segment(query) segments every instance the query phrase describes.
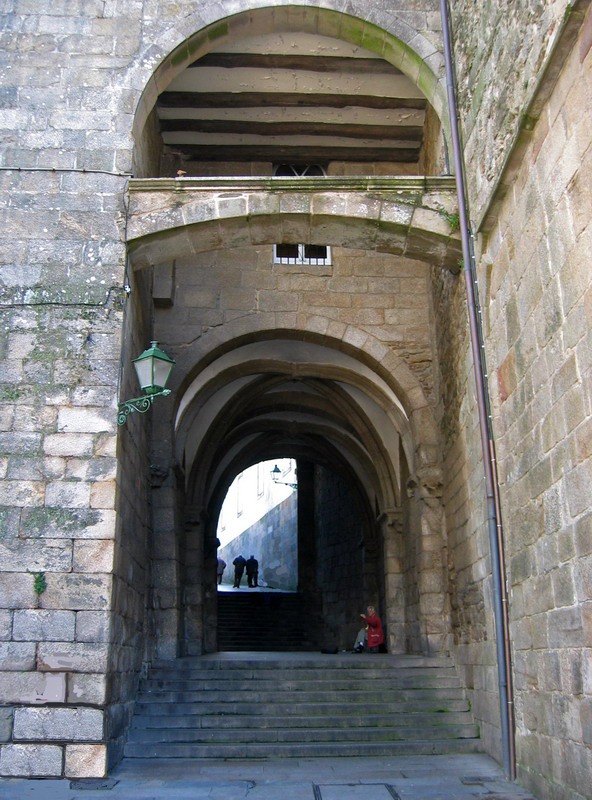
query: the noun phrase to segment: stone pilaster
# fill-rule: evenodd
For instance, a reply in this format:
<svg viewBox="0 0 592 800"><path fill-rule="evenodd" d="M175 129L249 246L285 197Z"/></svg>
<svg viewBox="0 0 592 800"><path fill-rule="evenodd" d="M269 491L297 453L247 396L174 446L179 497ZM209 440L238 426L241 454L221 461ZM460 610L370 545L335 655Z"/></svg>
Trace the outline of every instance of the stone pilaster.
<svg viewBox="0 0 592 800"><path fill-rule="evenodd" d="M441 471L438 467L424 467L417 472L416 476L408 481L408 491L412 492L418 505L420 517L420 538L417 556L417 580L419 592L419 616L423 651L428 655L449 651L450 619L446 577L447 557L444 508L442 502L443 481Z"/></svg>
<svg viewBox="0 0 592 800"><path fill-rule="evenodd" d="M383 544L384 562L384 574L386 617L384 621L386 626L387 644L388 651L392 653L405 653L407 640L406 623L405 578L404 572L405 552L405 543L403 533L403 516L402 509L396 508L387 511L380 515L376 522L381 534Z"/></svg>

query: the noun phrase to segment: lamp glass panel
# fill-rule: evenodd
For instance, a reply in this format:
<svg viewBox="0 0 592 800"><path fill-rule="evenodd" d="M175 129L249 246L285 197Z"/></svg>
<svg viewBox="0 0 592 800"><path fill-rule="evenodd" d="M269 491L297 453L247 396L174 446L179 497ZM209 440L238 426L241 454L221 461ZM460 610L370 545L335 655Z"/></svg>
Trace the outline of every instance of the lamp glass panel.
<svg viewBox="0 0 592 800"><path fill-rule="evenodd" d="M147 358L135 362L134 364L140 385L142 389L147 387L153 385L153 358Z"/></svg>
<svg viewBox="0 0 592 800"><path fill-rule="evenodd" d="M165 388L173 366L173 363L159 359L153 359L154 365L153 372L154 370L154 379L153 381L154 385Z"/></svg>

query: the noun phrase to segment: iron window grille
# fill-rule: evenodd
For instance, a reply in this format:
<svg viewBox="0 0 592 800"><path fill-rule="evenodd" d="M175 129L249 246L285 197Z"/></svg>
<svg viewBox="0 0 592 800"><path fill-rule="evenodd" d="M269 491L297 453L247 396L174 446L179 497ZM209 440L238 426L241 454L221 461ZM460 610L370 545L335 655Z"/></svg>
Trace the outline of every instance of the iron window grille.
<svg viewBox="0 0 592 800"><path fill-rule="evenodd" d="M297 244L279 243L274 245L274 252L273 257L274 263L289 265L310 265L319 266L331 264L331 251L329 246L314 244ZM320 177L326 174L325 168L319 164L276 164L274 168L274 176L281 177L298 177L309 176Z"/></svg>

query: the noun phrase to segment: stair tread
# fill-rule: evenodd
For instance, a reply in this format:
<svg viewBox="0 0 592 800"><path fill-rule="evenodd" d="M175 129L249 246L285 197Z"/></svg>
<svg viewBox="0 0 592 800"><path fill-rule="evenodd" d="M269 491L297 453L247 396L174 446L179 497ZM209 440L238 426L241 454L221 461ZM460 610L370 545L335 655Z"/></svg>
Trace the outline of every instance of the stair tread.
<svg viewBox="0 0 592 800"><path fill-rule="evenodd" d="M190 657L174 662L160 662L152 667L138 697L134 718L125 752L130 758L233 758L415 754L480 751L479 732L450 658L429 659L421 656L353 656L346 654L328 657L315 652L287 657L251 652L244 656L229 654L218 657ZM368 685L380 687L380 691L369 698Z"/></svg>
<svg viewBox="0 0 592 800"><path fill-rule="evenodd" d="M395 725L410 726L421 723L438 727L442 725L473 723L472 717L467 710L440 713L422 712L401 712L397 714L365 715L362 719L351 715L343 716L329 716L315 717L313 721L310 716L290 716L290 727L311 727L311 720L317 726L323 725L329 727L391 727ZM163 730L183 728L235 728L244 727L244 717L215 715L204 716L175 714L171 716L153 715L135 715L132 729L146 730L157 729ZM265 727L270 728L286 726L286 719L284 715L260 717L249 715L249 727Z"/></svg>
<svg viewBox="0 0 592 800"><path fill-rule="evenodd" d="M280 743L299 742L329 742L333 743L355 741L410 741L440 739L444 736L452 738L475 738L477 734L477 725L468 723L464 725L455 724L436 729L425 729L425 727L357 728L306 728L306 736L302 736L302 729L255 729L247 728L219 730L215 729L193 729L144 732L141 736L137 730L135 735L129 738L129 743L154 742L189 744L202 742L207 743L217 742L223 744L262 742L276 742Z"/></svg>
<svg viewBox="0 0 592 800"><path fill-rule="evenodd" d="M228 714L252 716L281 715L287 716L298 715L316 716L325 713L345 715L354 715L354 710L350 707L345 706L341 703L300 705L291 712L291 704L281 704L270 705L263 708L256 703L252 706L224 704L210 704L206 702L199 703L173 704L156 703L143 705L141 700L137 711L141 714L143 710L156 714L166 714L185 713L188 708L195 714ZM378 712L386 712L393 713L401 709L408 711L414 708L420 708L428 710L434 713L444 713L450 710L463 710L468 709L468 702L463 698L456 700L449 700L440 703L414 700L409 700L386 704L382 703L364 707L359 714L370 715L374 709Z"/></svg>
<svg viewBox="0 0 592 800"><path fill-rule="evenodd" d="M268 651L269 643L273 639L275 649L282 652L303 651L314 643L306 641L304 620L302 612L303 602L300 594L269 591L251 591L246 588L232 592L217 592L217 609L218 619L217 632L219 649L235 652ZM280 627L277 623L279 613L284 622ZM256 625L251 624L256 617Z"/></svg>
<svg viewBox="0 0 592 800"><path fill-rule="evenodd" d="M153 745L143 743L135 745L131 744L126 745L125 756L132 758L239 758L275 757L325 757L404 754L438 754L482 752L482 745L478 739L464 739L455 739L373 742L321 743L317 742L283 743L243 743L239 745L199 745L184 745L160 743Z"/></svg>

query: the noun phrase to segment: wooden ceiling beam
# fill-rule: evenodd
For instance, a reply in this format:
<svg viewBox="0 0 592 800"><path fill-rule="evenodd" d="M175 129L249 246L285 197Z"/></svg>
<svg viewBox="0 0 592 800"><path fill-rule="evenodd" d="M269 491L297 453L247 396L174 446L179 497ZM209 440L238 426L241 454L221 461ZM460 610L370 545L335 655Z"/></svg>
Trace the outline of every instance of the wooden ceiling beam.
<svg viewBox="0 0 592 800"><path fill-rule="evenodd" d="M415 141L421 141L424 129L420 126L410 126L349 124L343 124L316 122L288 122L262 123L220 120L172 119L163 119L160 123L162 132L230 133L269 136L313 135L317 136L346 137L356 139L392 139L397 138Z"/></svg>
<svg viewBox="0 0 592 800"><path fill-rule="evenodd" d="M325 107L336 108L355 107L385 109L425 109L427 104L425 98L408 98L362 95L305 93L299 94L290 93L242 92L209 93L205 92L164 92L158 97L157 107L172 108L235 108L258 107L297 107L306 108Z"/></svg>
<svg viewBox="0 0 592 800"><path fill-rule="evenodd" d="M419 148L398 148L394 145L388 148L358 147L310 147L302 146L296 147L255 145L239 146L205 146L176 144L165 146L165 151L176 154L189 161L204 161L247 162L252 161L278 163L309 164L313 163L324 164L336 161L359 162L385 162L414 163L418 161Z"/></svg>
<svg viewBox="0 0 592 800"><path fill-rule="evenodd" d="M402 75L401 71L383 59L309 55L281 54L229 53L209 53L190 65L190 69L198 69L202 67L216 67L226 69L260 68L269 71L277 69L349 74L383 74Z"/></svg>

